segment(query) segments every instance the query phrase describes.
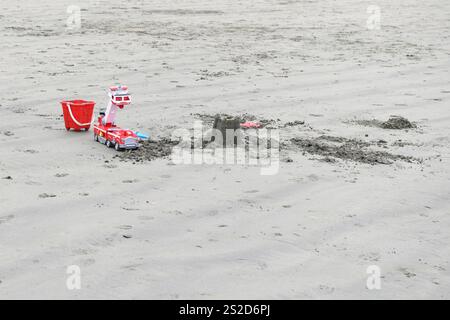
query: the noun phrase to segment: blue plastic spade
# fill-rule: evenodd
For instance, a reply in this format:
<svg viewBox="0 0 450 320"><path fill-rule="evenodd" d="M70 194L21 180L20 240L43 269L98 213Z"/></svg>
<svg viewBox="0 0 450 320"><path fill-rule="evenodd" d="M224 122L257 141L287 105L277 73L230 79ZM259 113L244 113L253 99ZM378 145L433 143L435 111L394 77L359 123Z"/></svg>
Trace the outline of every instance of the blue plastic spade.
<svg viewBox="0 0 450 320"><path fill-rule="evenodd" d="M148 140L149 138L149 136L145 134L139 132L135 132L135 133L140 139L144 140Z"/></svg>

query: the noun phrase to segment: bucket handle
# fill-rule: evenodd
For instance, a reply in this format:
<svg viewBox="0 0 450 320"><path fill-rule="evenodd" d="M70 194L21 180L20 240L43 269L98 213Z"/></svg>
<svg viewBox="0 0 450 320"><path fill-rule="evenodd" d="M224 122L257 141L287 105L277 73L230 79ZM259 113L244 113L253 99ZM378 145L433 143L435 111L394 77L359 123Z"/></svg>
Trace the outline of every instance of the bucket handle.
<svg viewBox="0 0 450 320"><path fill-rule="evenodd" d="M68 102L67 104L68 110L71 117L74 122L79 126L88 126L88 125L90 126L92 122L92 117L91 120L89 123L81 123L78 121L77 120L74 116L71 109L71 106Z"/></svg>

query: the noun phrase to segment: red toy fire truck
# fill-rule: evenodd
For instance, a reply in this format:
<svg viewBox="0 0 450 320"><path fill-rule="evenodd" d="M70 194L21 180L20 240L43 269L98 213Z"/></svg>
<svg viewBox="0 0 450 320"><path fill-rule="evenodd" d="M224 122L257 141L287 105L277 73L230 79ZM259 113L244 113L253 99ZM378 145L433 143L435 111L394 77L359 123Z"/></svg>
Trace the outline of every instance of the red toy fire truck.
<svg viewBox="0 0 450 320"><path fill-rule="evenodd" d="M121 129L115 125L115 118L118 109L122 109L131 103L131 98L128 92L128 86L116 86L110 87L108 92L109 102L105 112L100 112L100 116L98 117L98 121L94 126L94 139L99 142L104 144L108 147L113 147L118 151L124 149L135 149L139 147L139 138L133 131L126 129Z"/></svg>

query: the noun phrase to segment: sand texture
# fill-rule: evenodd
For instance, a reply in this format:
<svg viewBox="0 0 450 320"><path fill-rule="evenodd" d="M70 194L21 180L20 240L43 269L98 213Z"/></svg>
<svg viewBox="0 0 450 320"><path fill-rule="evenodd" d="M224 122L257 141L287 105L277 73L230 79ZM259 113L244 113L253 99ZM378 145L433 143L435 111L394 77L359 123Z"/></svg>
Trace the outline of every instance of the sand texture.
<svg viewBox="0 0 450 320"><path fill-rule="evenodd" d="M375 1L381 10L380 30L367 28L369 2L356 0L178 1L17 1L9 2L0 13L1 50L0 67L0 299L64 299L407 299L450 298L450 42L449 1L433 0ZM197 120L210 127L216 113L251 119L280 132L280 168L275 175L262 175L259 166L231 164L177 164L170 160L169 140L175 129L192 129ZM150 152L129 157L94 141L92 132L65 131L60 100L80 98L96 101L96 113L107 104L106 88L121 83L129 86L134 103L117 114L119 125L150 134ZM381 290L368 290L366 269L373 264L381 269ZM81 267L81 290L67 289L67 266ZM81 28L67 29L68 6L81 6ZM389 120L391 116L404 117L409 123Z"/></svg>

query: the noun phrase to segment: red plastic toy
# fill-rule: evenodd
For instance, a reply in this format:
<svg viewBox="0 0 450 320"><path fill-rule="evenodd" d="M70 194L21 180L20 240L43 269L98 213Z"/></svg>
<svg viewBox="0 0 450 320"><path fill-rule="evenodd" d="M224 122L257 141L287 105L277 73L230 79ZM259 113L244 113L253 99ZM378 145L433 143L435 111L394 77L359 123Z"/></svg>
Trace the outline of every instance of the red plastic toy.
<svg viewBox="0 0 450 320"><path fill-rule="evenodd" d="M256 128L260 128L261 126L261 124L257 122L248 121L243 123L242 124L241 122L240 127L245 129Z"/></svg>
<svg viewBox="0 0 450 320"><path fill-rule="evenodd" d="M65 126L68 131L71 129L78 131L83 130L88 131L92 122L93 111L95 102L91 101L79 100L71 100L67 101L61 101L63 111Z"/></svg>
<svg viewBox="0 0 450 320"><path fill-rule="evenodd" d="M94 126L94 139L99 142L104 144L108 147L114 146L117 151L124 149L135 149L139 147L139 137L132 131L127 129L123 129L115 125L115 119L117 110L122 109L131 103L131 98L128 92L128 86L114 86L109 88L108 94L110 99L105 113L101 112L97 122Z"/></svg>

